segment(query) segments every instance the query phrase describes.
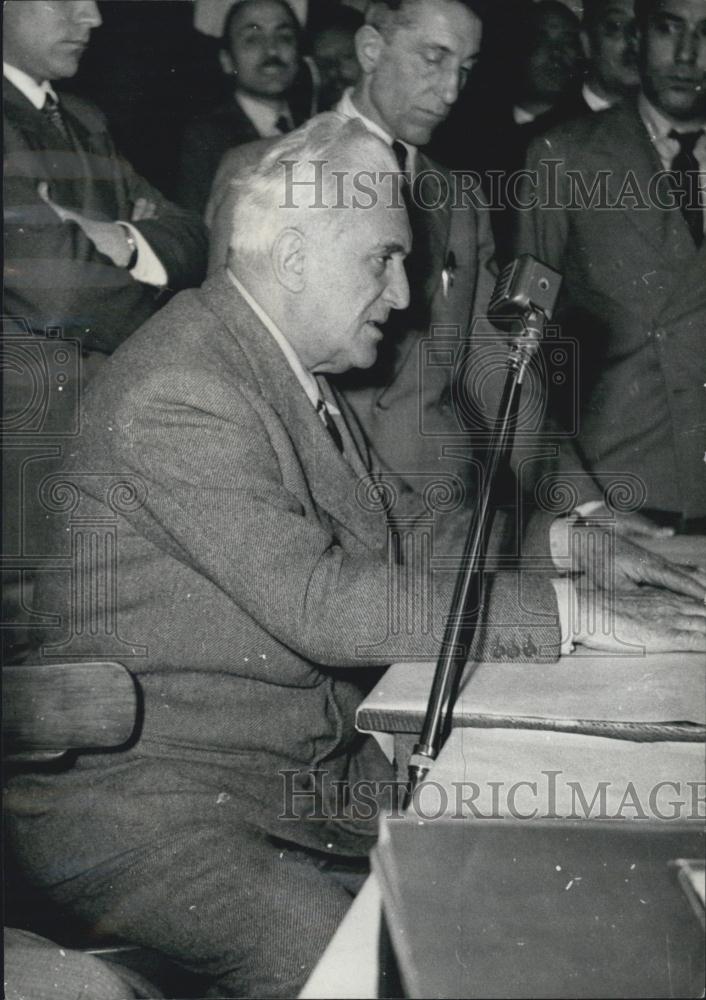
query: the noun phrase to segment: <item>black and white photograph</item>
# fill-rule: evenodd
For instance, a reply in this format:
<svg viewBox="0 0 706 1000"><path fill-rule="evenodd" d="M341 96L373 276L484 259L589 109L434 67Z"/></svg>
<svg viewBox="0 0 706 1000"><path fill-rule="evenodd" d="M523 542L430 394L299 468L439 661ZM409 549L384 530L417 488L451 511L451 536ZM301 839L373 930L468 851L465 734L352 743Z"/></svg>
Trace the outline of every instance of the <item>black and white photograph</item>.
<svg viewBox="0 0 706 1000"><path fill-rule="evenodd" d="M8 1000L280 1000L705 998L706 970L706 0L3 0L2 643L4 997Z"/></svg>

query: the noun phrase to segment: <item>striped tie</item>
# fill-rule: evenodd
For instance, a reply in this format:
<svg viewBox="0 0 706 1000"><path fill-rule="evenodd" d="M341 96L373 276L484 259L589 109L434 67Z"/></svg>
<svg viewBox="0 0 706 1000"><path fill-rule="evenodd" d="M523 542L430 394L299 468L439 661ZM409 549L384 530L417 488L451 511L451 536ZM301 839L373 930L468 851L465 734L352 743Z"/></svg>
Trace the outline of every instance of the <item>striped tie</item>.
<svg viewBox="0 0 706 1000"><path fill-rule="evenodd" d="M47 120L62 136L67 141L69 141L69 135L59 104L58 99L48 91L45 97L45 101L41 111L44 116Z"/></svg>

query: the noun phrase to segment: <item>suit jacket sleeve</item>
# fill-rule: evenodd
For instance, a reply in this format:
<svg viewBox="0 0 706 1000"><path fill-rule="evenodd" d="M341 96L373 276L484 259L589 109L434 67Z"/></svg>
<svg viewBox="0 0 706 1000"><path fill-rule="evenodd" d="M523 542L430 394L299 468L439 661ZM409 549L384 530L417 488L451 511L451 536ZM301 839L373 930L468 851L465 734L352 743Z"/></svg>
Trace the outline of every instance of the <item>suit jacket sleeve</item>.
<svg viewBox="0 0 706 1000"><path fill-rule="evenodd" d="M331 527L326 518L307 515L300 499L285 486L283 468L291 466L291 456L283 458L282 428L263 399L245 386L223 386L223 403L211 402L209 413L202 410L202 395L195 394L193 409L181 389L177 397L161 382L148 409L122 415L123 433L116 436L121 451L110 459L123 469L126 463L148 482L146 506L139 516L149 520L138 529L209 579L279 641L311 661L328 667L357 667L378 661L369 653L362 664L358 647L388 635L390 575L385 534L371 531L367 547L352 544L345 529ZM556 659L559 641L555 596L549 581L530 574L497 574L488 584L484 620L489 626L481 629L473 654L490 659ZM428 608L435 625L433 632L419 628L399 638L407 659L436 657L455 580L455 567L432 574L400 564L397 579L401 601ZM456 530L442 546L458 554L462 535ZM167 434L173 443L168 450L163 446ZM383 651L378 662L391 662Z"/></svg>
<svg viewBox="0 0 706 1000"><path fill-rule="evenodd" d="M155 188L133 170L127 161L121 158L121 173L125 178L130 204L134 205L139 197L155 203L158 212L155 218L132 223L146 239L164 266L167 273L167 285L170 290L175 291L198 286L205 276L207 257L207 235L204 224L194 212L183 209L167 199Z"/></svg>
<svg viewBox="0 0 706 1000"><path fill-rule="evenodd" d="M176 197L181 205L202 215L205 209L213 179L216 173L223 151L229 144L227 138L214 133L216 127L208 121L193 121L185 129L180 152Z"/></svg>
<svg viewBox="0 0 706 1000"><path fill-rule="evenodd" d="M90 107L90 133L97 146L90 159L80 160L77 154L63 154L79 170L85 196L81 201L66 195L78 186L55 172L44 151L32 148L8 115L5 121L5 311L26 319L31 327L42 332L46 326L60 326L68 336L78 336L86 346L109 353L154 312L164 297L153 288L141 284L98 251L75 222L62 222L38 195L37 186L42 181L48 183L50 194L57 202L98 219L129 221L136 198L142 197L156 203L157 218L136 224L166 268L170 290L198 283L204 275L206 250L206 234L199 220L168 202L115 152L100 114ZM72 100L65 102L69 112L82 105ZM79 125L85 119L84 111L80 109ZM86 177L86 164L93 173Z"/></svg>

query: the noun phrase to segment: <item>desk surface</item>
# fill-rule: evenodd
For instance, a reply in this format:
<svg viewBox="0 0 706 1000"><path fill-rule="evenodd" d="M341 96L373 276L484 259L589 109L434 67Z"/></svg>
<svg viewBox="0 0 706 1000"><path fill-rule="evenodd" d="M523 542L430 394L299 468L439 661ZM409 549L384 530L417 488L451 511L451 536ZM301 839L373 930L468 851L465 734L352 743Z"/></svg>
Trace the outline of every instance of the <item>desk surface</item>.
<svg viewBox="0 0 706 1000"><path fill-rule="evenodd" d="M566 732L496 728L456 728L443 748L418 799L423 818L454 811L460 799L462 815L470 819L497 816L521 822L520 815L597 817L602 811L617 822L655 820L667 826L672 819L703 821L706 762L702 744L665 741L641 743ZM693 654L686 659L682 656L662 658L660 667L652 657L636 660L600 658L594 665L593 692L614 715L621 704L625 719L634 713L635 699L645 693L641 688L648 674L661 673L662 696L652 706L652 720L685 718L680 706L688 707L687 718L703 721L705 657ZM374 998L378 996L378 938L380 926L380 889L372 875L349 911L301 995L306 998ZM525 694L547 713L567 714L556 698L561 689L578 706L585 702L587 677L581 670L581 657L555 665L542 665L543 692L525 683ZM430 683L433 668L427 664L410 671L410 664L390 670L379 686L398 718L415 669L422 689ZM706 539L675 538L654 546L679 561L703 561ZM632 671L625 700L616 699L616 671ZM377 687L365 701L374 706L380 701ZM416 714L424 711L424 693L416 698ZM527 683L536 666L523 664ZM487 670L488 694L492 699L492 671ZM500 664L509 674L517 664ZM386 731L405 731L391 726Z"/></svg>
<svg viewBox="0 0 706 1000"><path fill-rule="evenodd" d="M417 797L418 822L433 825L437 816L452 814L469 819L502 818L521 825L553 817L599 818L602 814L620 823L631 822L639 829L646 822L662 822L665 829L678 820L703 825L706 770L703 745L682 743L639 744L590 736L495 729L456 729L447 741ZM380 888L374 875L368 879L301 994L305 998L356 998L371 1000L378 997L378 944L380 925Z"/></svg>
<svg viewBox="0 0 706 1000"><path fill-rule="evenodd" d="M549 664L509 662L470 664L466 669L454 710L453 725L514 727L589 733L641 740L692 737L703 740L706 723L706 654L694 653L647 654L627 644L621 654L598 654L578 648L574 654ZM356 726L365 732L420 733L435 667L433 663L394 663L357 711ZM699 561L706 565L706 537L679 537L651 542L653 548L678 562ZM678 725L684 723L703 728L701 732L678 731ZM673 734L665 727L676 724Z"/></svg>

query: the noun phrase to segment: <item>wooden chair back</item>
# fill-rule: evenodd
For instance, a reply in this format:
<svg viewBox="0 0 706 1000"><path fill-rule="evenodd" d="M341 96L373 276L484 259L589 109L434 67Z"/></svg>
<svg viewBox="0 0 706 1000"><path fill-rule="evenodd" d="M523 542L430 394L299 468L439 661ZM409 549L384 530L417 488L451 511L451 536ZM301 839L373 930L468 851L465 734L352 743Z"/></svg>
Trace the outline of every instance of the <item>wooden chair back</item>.
<svg viewBox="0 0 706 1000"><path fill-rule="evenodd" d="M70 663L21 664L4 667L2 671L3 731L3 754L5 761L27 762L54 759L73 749L97 749L121 746L129 740L136 726L138 701L135 682L126 668L118 662L78 662Z"/></svg>

